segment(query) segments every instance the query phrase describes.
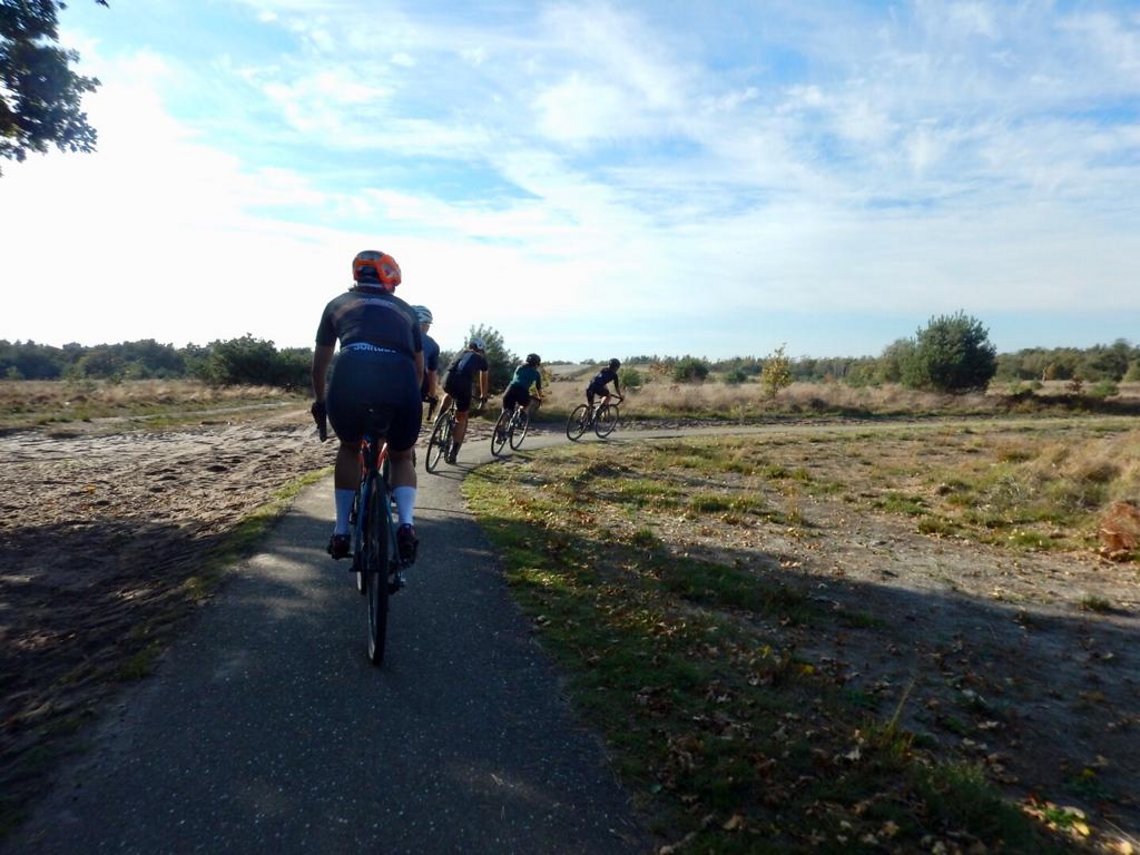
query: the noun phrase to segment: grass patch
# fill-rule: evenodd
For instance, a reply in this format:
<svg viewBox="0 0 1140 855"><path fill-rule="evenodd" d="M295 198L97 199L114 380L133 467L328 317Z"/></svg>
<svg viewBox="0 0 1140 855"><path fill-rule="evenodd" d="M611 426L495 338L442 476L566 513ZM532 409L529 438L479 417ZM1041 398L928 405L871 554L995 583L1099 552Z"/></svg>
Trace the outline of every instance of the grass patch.
<svg viewBox="0 0 1140 855"><path fill-rule="evenodd" d="M464 481L463 491L502 556L511 590L545 647L567 673L569 694L583 717L605 735L617 769L665 840L686 840L685 851L718 853L768 851L928 851L938 841L999 843L1009 851L1049 851L1053 844L1046 829L1000 797L980 769L939 760L932 752L933 739L919 740L897 725L902 703L884 720L875 695L853 691L828 675L828 665L798 651L788 630L871 632L881 623L872 615L837 612L787 572L717 554L725 514L749 514L755 525L782 525L797 515L795 495L784 497L762 457L772 452L743 441L695 441L632 449L615 445L546 450L540 457L479 469ZM807 472L805 464L788 460L787 473ZM789 474L787 482L802 485L811 479ZM670 496L668 504L646 498Z"/></svg>

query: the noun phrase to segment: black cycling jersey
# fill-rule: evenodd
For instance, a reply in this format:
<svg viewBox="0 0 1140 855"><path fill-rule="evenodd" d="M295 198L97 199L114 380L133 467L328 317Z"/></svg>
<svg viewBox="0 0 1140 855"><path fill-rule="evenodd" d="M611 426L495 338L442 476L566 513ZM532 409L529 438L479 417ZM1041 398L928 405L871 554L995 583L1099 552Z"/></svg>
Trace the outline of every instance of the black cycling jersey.
<svg viewBox="0 0 1140 855"><path fill-rule="evenodd" d="M326 305L319 324L316 339L317 346L333 346L339 338L342 349L354 344L366 344L395 351L414 359L415 353L423 351L422 334L414 313L409 305L395 295L376 288L355 288L337 296Z"/></svg>
<svg viewBox="0 0 1140 855"><path fill-rule="evenodd" d="M463 413L469 410L472 398L472 386L476 377L480 372L489 370L489 364L484 355L468 349L455 357L448 367L443 389L455 400L456 411Z"/></svg>
<svg viewBox="0 0 1140 855"><path fill-rule="evenodd" d="M591 381L586 391L597 394L605 391L605 387L613 381L616 390L618 376L616 370L608 367L598 372Z"/></svg>
<svg viewBox="0 0 1140 855"><path fill-rule="evenodd" d="M360 441L368 407L388 407L392 409L392 419L386 439L394 452L412 447L418 435L422 414L420 389L416 379L415 354L422 352L422 336L415 314L405 302L389 293L377 288L355 288L333 298L324 308L315 339L318 347L331 347L340 341L340 349L327 381L327 410L329 422L339 439L350 444Z"/></svg>
<svg viewBox="0 0 1140 855"><path fill-rule="evenodd" d="M456 356L448 366L445 382L445 390L451 392L453 387L458 389L464 386L470 387L477 376L480 372L489 370L489 364L483 354L468 350Z"/></svg>

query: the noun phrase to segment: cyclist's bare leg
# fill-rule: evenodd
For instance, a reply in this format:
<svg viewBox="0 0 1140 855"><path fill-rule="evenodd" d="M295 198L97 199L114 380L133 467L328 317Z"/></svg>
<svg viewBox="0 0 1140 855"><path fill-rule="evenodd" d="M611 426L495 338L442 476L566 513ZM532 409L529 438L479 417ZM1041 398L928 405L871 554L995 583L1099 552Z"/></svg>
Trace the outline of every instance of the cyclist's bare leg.
<svg viewBox="0 0 1140 855"><path fill-rule="evenodd" d="M453 435L454 447L458 449L465 437L468 421L468 411L462 411L462 412L456 411L456 423Z"/></svg>
<svg viewBox="0 0 1140 855"><path fill-rule="evenodd" d="M414 463L413 448L409 448L403 451L390 451L389 456L391 463L390 474L391 484L393 488L406 486L417 487L417 477Z"/></svg>
<svg viewBox="0 0 1140 855"><path fill-rule="evenodd" d="M414 525L414 511L417 483L417 477L414 464L414 446L401 451L389 450L391 484L393 497L396 502L399 525Z"/></svg>
<svg viewBox="0 0 1140 855"><path fill-rule="evenodd" d="M349 517L354 498L360 482L359 455L359 443L348 443L340 441L334 466L334 498L336 518L334 528L334 535L347 535L349 531Z"/></svg>
<svg viewBox="0 0 1140 855"><path fill-rule="evenodd" d="M340 441L334 467L334 488L356 490L360 482L359 443L348 443Z"/></svg>

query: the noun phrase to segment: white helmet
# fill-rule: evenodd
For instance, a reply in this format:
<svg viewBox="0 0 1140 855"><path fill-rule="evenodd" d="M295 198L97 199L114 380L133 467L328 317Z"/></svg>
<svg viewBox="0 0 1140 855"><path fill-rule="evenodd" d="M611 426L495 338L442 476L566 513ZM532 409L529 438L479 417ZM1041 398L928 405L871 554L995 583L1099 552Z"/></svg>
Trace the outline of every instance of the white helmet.
<svg viewBox="0 0 1140 855"><path fill-rule="evenodd" d="M433 316L431 312L426 306L420 305L416 305L411 307L416 316L419 323L422 324L431 324L433 321Z"/></svg>
<svg viewBox="0 0 1140 855"><path fill-rule="evenodd" d="M480 337L473 337L469 343L469 347L473 350L481 352L485 352L486 346L484 339Z"/></svg>

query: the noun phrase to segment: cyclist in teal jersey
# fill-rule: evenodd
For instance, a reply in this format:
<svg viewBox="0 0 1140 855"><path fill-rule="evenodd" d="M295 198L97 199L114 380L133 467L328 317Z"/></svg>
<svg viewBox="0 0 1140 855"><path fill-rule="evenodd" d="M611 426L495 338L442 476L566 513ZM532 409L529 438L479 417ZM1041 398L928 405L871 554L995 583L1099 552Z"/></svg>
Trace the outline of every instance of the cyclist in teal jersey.
<svg viewBox="0 0 1140 855"><path fill-rule="evenodd" d="M529 405L532 398L530 391L533 386L537 393L534 397L538 400L542 400L542 375L539 368L541 360L538 354L532 353L526 357L525 363L517 367L503 397L502 406L504 411L510 412L517 403L525 407Z"/></svg>

